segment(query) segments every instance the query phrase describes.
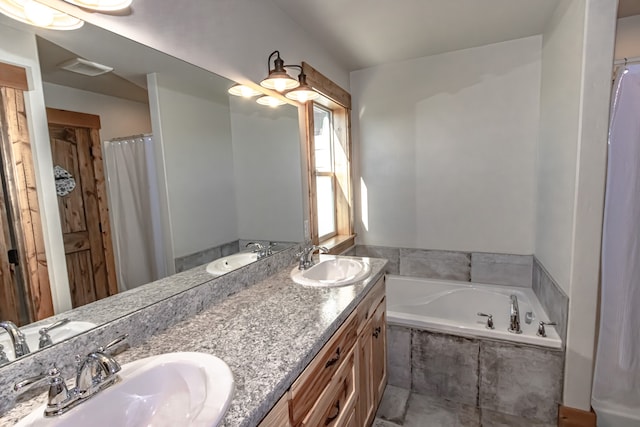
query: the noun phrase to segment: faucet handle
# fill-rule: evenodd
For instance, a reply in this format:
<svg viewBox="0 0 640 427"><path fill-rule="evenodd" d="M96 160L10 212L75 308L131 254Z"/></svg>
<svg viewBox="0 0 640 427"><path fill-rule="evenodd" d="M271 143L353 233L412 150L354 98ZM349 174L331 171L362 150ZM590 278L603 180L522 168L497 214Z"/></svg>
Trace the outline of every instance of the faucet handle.
<svg viewBox="0 0 640 427"><path fill-rule="evenodd" d="M486 328L489 329L494 329L493 316L492 314L487 314L480 312L477 313L478 316L487 317Z"/></svg>
<svg viewBox="0 0 640 427"><path fill-rule="evenodd" d="M39 330L40 337L39 342L39 350L45 347L53 344L52 340L48 332L63 325L70 322L71 319L65 318L48 326L44 327Z"/></svg>
<svg viewBox="0 0 640 427"><path fill-rule="evenodd" d="M557 323L555 322L548 322L540 321L539 324L536 336L537 335L541 337L545 337L547 336L546 334L545 325L557 325Z"/></svg>
<svg viewBox="0 0 640 427"><path fill-rule="evenodd" d="M104 352L116 346L120 343L124 341L128 338L128 334L123 334L107 344L108 345L98 347L98 352Z"/></svg>
<svg viewBox="0 0 640 427"><path fill-rule="evenodd" d="M58 415L65 411L63 405L72 399L72 394L68 389L66 384L60 372L55 365L47 371L49 372L18 382L14 386L14 391L18 392L25 388L42 383L46 381L49 387L47 404L44 413L45 417L49 416Z"/></svg>
<svg viewBox="0 0 640 427"><path fill-rule="evenodd" d="M9 362L8 356L6 354L4 350L4 347L1 343L0 346L0 366L1 366Z"/></svg>

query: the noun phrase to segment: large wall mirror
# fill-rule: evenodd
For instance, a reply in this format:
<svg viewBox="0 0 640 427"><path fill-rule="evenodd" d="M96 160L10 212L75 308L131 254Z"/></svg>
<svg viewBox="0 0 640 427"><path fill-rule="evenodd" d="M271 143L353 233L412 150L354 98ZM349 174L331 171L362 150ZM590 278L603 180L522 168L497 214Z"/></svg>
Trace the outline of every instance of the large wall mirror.
<svg viewBox="0 0 640 427"><path fill-rule="evenodd" d="M83 186L97 177L86 174L86 163L92 159L92 134L79 132L84 123L99 123L98 144L104 174L116 285L105 278L105 286L115 286L117 296L108 298L121 304L123 293L138 291L142 285L246 249L248 242L275 242L275 250L304 239L300 138L297 106L285 105L275 108L259 105L252 99L230 96L227 92L234 82L89 24L76 31L51 31L24 26L0 15L0 30L4 36L0 46L16 42L6 37L34 38L48 120L49 141L31 141L51 148L50 178L56 182L57 202L40 208L59 210L60 229L44 231L62 233L68 282L51 280L52 286L68 288L52 294L69 298L61 306L79 307L98 298L94 289L102 279L91 278L93 257L90 248L90 221L101 221L90 212L90 202L83 200ZM79 326L84 319L74 314L90 312L81 308L38 321L36 330L66 316L73 319L79 329L68 326L65 338L108 319ZM18 295L13 312L22 313L16 318L0 318L24 325L30 320L24 295ZM13 353L7 334L0 328L0 342L7 353ZM114 70L97 76L85 75L99 72L102 65ZM212 278L201 274L201 282ZM104 224L96 225L103 232Z"/></svg>

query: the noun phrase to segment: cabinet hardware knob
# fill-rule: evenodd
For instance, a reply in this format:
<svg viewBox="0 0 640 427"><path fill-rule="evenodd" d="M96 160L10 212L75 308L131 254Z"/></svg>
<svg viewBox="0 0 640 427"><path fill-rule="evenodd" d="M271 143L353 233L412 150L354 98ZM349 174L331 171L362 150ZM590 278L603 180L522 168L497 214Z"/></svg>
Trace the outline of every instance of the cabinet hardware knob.
<svg viewBox="0 0 640 427"><path fill-rule="evenodd" d="M325 421L325 426L327 426L335 420L339 416L340 412L340 401L337 401L335 407L337 409L337 413L336 411L335 415L328 417Z"/></svg>
<svg viewBox="0 0 640 427"><path fill-rule="evenodd" d="M337 347L336 352L336 356L328 361L326 363L325 368L328 368L333 365L337 363L340 359L340 347Z"/></svg>

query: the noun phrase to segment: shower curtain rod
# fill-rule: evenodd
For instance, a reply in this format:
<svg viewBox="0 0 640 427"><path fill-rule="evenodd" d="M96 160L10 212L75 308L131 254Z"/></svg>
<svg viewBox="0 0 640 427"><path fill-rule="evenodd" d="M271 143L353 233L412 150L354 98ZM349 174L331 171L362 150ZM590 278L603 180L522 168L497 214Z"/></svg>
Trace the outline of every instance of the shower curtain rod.
<svg viewBox="0 0 640 427"><path fill-rule="evenodd" d="M640 63L640 57L633 57L631 58L625 58L617 60L614 61L614 65L623 65L627 64Z"/></svg>
<svg viewBox="0 0 640 427"><path fill-rule="evenodd" d="M122 137L118 137L110 139L109 141L114 142L122 141L127 140L139 138L149 137L153 136L152 132L147 134L138 134Z"/></svg>

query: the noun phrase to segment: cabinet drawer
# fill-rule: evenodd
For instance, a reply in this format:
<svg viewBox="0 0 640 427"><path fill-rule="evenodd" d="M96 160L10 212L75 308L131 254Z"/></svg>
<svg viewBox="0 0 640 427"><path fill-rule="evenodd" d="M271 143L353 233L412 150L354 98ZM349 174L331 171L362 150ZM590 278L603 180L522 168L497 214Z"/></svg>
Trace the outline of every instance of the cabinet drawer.
<svg viewBox="0 0 640 427"><path fill-rule="evenodd" d="M355 358L357 353L352 349L344 360L335 376L331 380L330 384L322 393L315 405L307 415L300 426L307 427L345 427L354 411L357 399L356 388L357 374Z"/></svg>
<svg viewBox="0 0 640 427"><path fill-rule="evenodd" d="M356 332L357 320L356 311L354 311L340 328L312 361L292 386L290 390L291 402L290 400L291 418L294 426L299 425L313 407L315 403L344 363L345 359L353 348L357 338Z"/></svg>
<svg viewBox="0 0 640 427"><path fill-rule="evenodd" d="M286 392L283 396L267 415L261 422L258 427L290 427L289 416L289 392Z"/></svg>
<svg viewBox="0 0 640 427"><path fill-rule="evenodd" d="M367 322L371 317L382 300L385 296L385 277L383 276L374 286L360 304L356 310L358 319L357 334L359 335Z"/></svg>

